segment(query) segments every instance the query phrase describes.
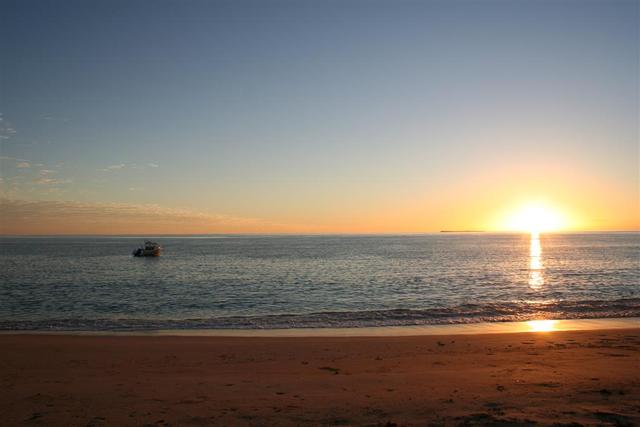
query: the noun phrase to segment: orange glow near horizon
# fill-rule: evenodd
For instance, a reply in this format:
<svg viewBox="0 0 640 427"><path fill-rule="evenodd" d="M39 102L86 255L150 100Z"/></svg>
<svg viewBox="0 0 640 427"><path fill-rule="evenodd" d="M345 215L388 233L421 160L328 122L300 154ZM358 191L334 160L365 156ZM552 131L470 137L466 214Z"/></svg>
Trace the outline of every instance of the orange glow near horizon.
<svg viewBox="0 0 640 427"><path fill-rule="evenodd" d="M518 182L508 185L482 181L482 187L492 188L491 192L483 191L480 185L455 186L439 193L417 194L409 190L392 194L383 192L373 194L355 189L345 198L339 192L323 198L308 197L296 203L274 199L267 205L252 205L250 210L213 208L172 203L168 205L160 204L7 199L0 198L0 234L33 235L66 234L154 234L295 233L412 233L435 232L442 230L474 230L492 232L545 233L554 232L587 231L640 230L640 219L636 205L626 199L606 199L595 191L588 195L580 192L559 191L561 184L550 186L546 193ZM616 194L612 189L608 195Z"/></svg>

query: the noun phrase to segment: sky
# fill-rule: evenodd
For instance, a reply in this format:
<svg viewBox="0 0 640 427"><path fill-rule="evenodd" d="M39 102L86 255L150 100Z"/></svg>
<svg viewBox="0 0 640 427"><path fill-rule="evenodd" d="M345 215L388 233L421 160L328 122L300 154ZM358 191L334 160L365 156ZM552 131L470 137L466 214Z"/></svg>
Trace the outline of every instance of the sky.
<svg viewBox="0 0 640 427"><path fill-rule="evenodd" d="M0 0L0 234L383 233L471 229L504 230L520 207L534 205L562 219L562 230L640 230L639 114L640 106L639 2L635 0L423 0L290 0L193 0L63 1Z"/></svg>

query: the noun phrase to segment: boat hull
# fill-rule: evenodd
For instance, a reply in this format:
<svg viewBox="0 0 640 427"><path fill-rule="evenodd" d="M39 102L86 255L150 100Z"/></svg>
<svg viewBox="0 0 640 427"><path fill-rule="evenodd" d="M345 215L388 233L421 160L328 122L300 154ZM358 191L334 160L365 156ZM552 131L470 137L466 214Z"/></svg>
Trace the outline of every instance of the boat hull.
<svg viewBox="0 0 640 427"><path fill-rule="evenodd" d="M138 249L137 250L133 252L133 256L138 257L156 257L160 256L161 252L162 251L158 248L152 250Z"/></svg>

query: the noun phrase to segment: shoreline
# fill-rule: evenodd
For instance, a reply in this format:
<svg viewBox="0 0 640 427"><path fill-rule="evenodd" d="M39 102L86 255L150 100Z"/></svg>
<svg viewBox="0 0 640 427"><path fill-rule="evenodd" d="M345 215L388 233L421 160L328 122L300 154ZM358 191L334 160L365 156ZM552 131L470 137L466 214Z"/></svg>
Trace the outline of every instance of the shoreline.
<svg viewBox="0 0 640 427"><path fill-rule="evenodd" d="M197 336L220 337L381 337L408 336L469 335L497 334L531 332L577 331L628 329L640 328L640 317L629 317L625 318L565 319L546 319L529 321L509 322L485 322L461 324L419 325L336 328L297 328L275 329L174 329L134 330L0 330L0 336L9 335L67 335L90 336Z"/></svg>

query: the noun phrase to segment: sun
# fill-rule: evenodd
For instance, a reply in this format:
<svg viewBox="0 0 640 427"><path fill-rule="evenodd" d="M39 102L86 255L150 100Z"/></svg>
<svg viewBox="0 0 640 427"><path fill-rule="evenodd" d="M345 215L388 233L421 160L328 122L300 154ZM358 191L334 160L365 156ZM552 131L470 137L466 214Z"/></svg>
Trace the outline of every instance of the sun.
<svg viewBox="0 0 640 427"><path fill-rule="evenodd" d="M556 328L555 324L558 321L554 320L533 320L525 323L528 325L530 331L535 332L547 332L554 331Z"/></svg>
<svg viewBox="0 0 640 427"><path fill-rule="evenodd" d="M567 223L566 217L556 209L541 203L528 203L520 207L507 216L505 227L507 230L525 232L535 234L545 232L557 231L566 227Z"/></svg>

